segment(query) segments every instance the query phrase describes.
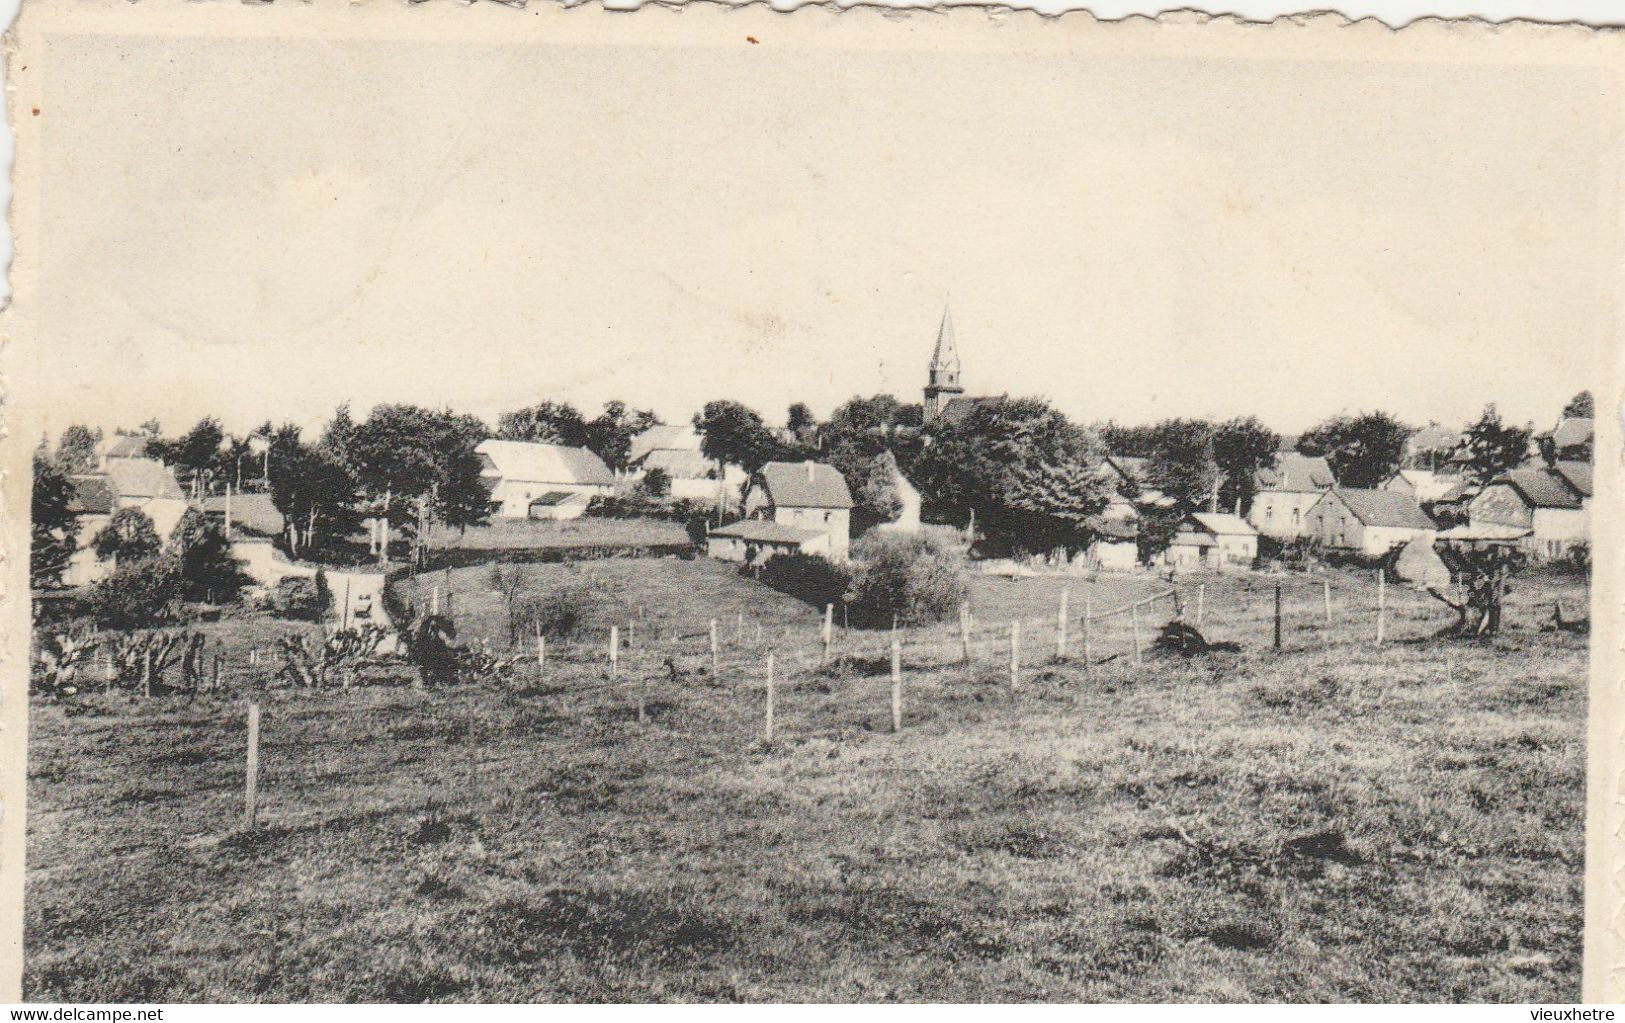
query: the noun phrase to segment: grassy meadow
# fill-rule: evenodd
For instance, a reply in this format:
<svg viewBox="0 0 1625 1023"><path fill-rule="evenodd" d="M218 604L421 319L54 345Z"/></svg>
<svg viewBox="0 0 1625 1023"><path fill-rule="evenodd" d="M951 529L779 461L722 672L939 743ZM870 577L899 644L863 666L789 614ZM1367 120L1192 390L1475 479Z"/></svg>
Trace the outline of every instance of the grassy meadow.
<svg viewBox="0 0 1625 1023"><path fill-rule="evenodd" d="M837 635L834 665L818 666L818 612L708 561L611 559L582 566L527 564L538 586L554 573L587 572L602 601L583 638L508 682L426 693L401 683L322 693L263 688L263 677L235 668L224 695L146 702L98 696L31 709L26 997L34 1001L415 1000L1416 1000L1571 1001L1580 993L1586 639L1539 630L1555 598L1582 614L1584 582L1553 574L1519 580L1507 633L1488 644L1426 641L1451 615L1428 597L1388 587L1387 644L1375 646L1375 585L1368 577L1333 576L1331 627L1320 580L1283 579L1283 652L1271 651L1275 579L1248 573L1177 581L1188 620L1200 595L1206 633L1243 644L1242 653L1136 662L1129 614L1092 625L1087 666L1078 619L1170 588L1158 577L971 579L973 664L960 666L957 626L903 631L903 731L892 733L887 633ZM502 602L479 567L421 576L408 586L446 586L464 637L506 644ZM241 827L245 696L262 704L260 828ZM636 643L609 677L602 632L637 620ZM764 741L765 654L776 653L775 738ZM1067 657L1056 661L1054 618L1062 586L1070 589ZM1010 687L1008 622L1024 623L1018 687ZM1144 610L1142 642L1174 609L1167 598ZM710 671L708 619L721 622L720 672Z"/></svg>

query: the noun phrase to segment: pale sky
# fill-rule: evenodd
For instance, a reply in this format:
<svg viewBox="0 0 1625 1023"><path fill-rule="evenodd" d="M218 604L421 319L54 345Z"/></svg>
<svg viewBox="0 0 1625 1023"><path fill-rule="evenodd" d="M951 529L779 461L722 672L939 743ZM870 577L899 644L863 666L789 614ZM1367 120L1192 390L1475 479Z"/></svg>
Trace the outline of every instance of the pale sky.
<svg viewBox="0 0 1625 1023"><path fill-rule="evenodd" d="M842 53L721 30L713 41L656 47L309 40L155 42L130 36L55 39L41 75L39 234L19 226L19 248L39 247L38 335L21 360L49 395L34 425L54 432L77 420L112 429L157 416L171 433L210 413L240 431L268 418L319 426L339 401L441 404L487 417L550 397L592 411L612 397L681 421L712 397L738 398L780 423L789 402L806 401L821 415L851 395L889 392L916 402L944 303L951 301L968 392L1043 395L1079 421L1254 414L1287 433L1339 412L1379 407L1412 422L1462 423L1494 401L1509 420L1547 425L1591 376L1613 315L1601 227L1616 219L1590 73L1575 68L1093 55L936 49L924 18L881 46Z"/></svg>

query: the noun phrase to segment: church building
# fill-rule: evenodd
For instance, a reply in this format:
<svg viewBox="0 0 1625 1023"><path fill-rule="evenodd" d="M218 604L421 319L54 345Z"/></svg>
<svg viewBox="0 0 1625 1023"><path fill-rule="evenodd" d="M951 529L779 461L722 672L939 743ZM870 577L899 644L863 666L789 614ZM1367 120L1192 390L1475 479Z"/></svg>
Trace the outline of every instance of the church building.
<svg viewBox="0 0 1625 1023"><path fill-rule="evenodd" d="M936 344L928 370L928 381L924 391L923 420L928 426L939 420L951 426L964 418L979 405L997 399L981 397L964 397L964 388L960 385L961 366L955 342L955 334L950 311L945 308Z"/></svg>

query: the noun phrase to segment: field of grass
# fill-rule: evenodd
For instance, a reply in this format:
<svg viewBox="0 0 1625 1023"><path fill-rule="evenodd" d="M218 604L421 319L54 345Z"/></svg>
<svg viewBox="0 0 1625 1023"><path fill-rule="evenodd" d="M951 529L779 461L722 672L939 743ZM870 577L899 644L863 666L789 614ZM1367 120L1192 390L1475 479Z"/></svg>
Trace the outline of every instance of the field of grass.
<svg viewBox="0 0 1625 1023"><path fill-rule="evenodd" d="M1580 614L1584 584L1562 577L1530 577L1514 595L1511 630L1490 644L1419 642L1451 616L1434 600L1390 587L1387 645L1374 645L1375 588L1368 579L1335 576L1330 630L1319 580L1286 580L1284 653L1271 652L1274 580L1250 575L1179 582L1188 619L1201 583L1205 631L1244 643L1241 654L1135 663L1128 615L1095 624L1088 667L1075 630L1064 661L1052 662L1058 579L973 579L974 665L957 666L957 629L904 631L904 730L892 734L885 634L838 636L835 667L816 665L817 612L710 562L671 559L526 566L527 573L589 572L605 603L579 648L563 648L545 676L433 693L386 685L341 692L262 691L261 828L240 828L244 694L142 703L95 697L76 705L35 704L31 725L26 996L32 1000L1573 1000L1579 988L1586 650L1583 637L1537 631L1555 597ZM504 640L499 598L468 568L450 580L464 635ZM1153 576L1069 582L1072 618L1168 588ZM642 646L609 679L594 631L636 620ZM775 740L764 742L762 658L778 653ZM1024 625L1020 688L1009 687L1007 622ZM704 632L708 618L722 620L722 672L712 677ZM1145 612L1145 636L1172 611L1166 599ZM633 698L642 684L649 720L638 724Z"/></svg>

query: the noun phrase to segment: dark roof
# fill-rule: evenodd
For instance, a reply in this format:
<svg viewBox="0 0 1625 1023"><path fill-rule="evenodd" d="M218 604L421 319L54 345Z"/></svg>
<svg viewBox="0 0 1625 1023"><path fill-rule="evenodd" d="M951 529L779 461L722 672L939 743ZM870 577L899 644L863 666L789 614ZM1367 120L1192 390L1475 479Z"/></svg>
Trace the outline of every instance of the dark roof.
<svg viewBox="0 0 1625 1023"><path fill-rule="evenodd" d="M285 518L276 507L270 495L264 494L234 494L230 501L233 534L241 532L268 537L280 536L285 528ZM206 514L224 516L226 505L225 496L211 496L204 499L204 510Z"/></svg>
<svg viewBox="0 0 1625 1023"><path fill-rule="evenodd" d="M768 520L743 520L733 524L712 530L710 536L740 539L748 541L776 543L790 543L799 544L823 535L821 531L790 526Z"/></svg>
<svg viewBox="0 0 1625 1023"><path fill-rule="evenodd" d="M1368 526L1375 526L1426 529L1433 529L1437 526L1422 510L1417 502L1409 494L1386 490L1354 489L1338 487L1329 492L1338 496L1360 522Z"/></svg>
<svg viewBox="0 0 1625 1023"><path fill-rule="evenodd" d="M968 417L980 407L1002 401L1001 396L965 397L961 396L952 398L941 407L938 414L940 420L951 425L956 425Z"/></svg>
<svg viewBox="0 0 1625 1023"><path fill-rule="evenodd" d="M565 491L548 491L534 498L529 502L529 506L555 507L563 504L573 497L586 497L579 492Z"/></svg>
<svg viewBox="0 0 1625 1023"><path fill-rule="evenodd" d="M1255 475L1257 489L1301 493L1308 493L1329 489L1337 484L1326 458L1318 456L1308 456L1295 452L1280 452L1273 467L1260 468Z"/></svg>
<svg viewBox="0 0 1625 1023"><path fill-rule="evenodd" d="M1552 471L1559 475L1567 484L1583 497L1593 497L1592 465L1588 462L1576 461L1558 461Z"/></svg>
<svg viewBox="0 0 1625 1023"><path fill-rule="evenodd" d="M1514 469L1504 474L1495 482L1510 485L1521 494L1529 505L1536 508L1577 509L1582 507L1581 498L1562 476L1553 470L1543 469Z"/></svg>
<svg viewBox="0 0 1625 1023"><path fill-rule="evenodd" d="M1554 446L1560 450L1593 442L1594 420L1588 417L1566 417L1552 430L1551 437Z"/></svg>
<svg viewBox="0 0 1625 1023"><path fill-rule="evenodd" d="M780 507L850 508L854 505L844 477L833 466L812 462L769 462L761 468L759 475L773 504Z"/></svg>
<svg viewBox="0 0 1625 1023"><path fill-rule="evenodd" d="M69 478L74 490L69 501L69 511L75 515L96 514L110 514L114 508L115 496L108 476L101 474L93 475L76 475Z"/></svg>

